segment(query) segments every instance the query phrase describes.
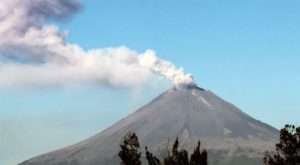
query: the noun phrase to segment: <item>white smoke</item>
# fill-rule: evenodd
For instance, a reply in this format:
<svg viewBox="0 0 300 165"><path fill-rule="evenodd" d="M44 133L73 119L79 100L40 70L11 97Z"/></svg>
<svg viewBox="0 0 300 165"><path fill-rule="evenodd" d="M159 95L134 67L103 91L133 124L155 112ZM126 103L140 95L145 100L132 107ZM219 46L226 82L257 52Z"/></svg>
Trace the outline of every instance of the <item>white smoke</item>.
<svg viewBox="0 0 300 165"><path fill-rule="evenodd" d="M123 46L115 48L101 48L85 51L78 45L65 42L67 35L65 32L60 32L56 26L47 24L48 20L63 20L69 18L73 14L79 11L82 7L78 0L1 0L0 6L0 87L13 87L17 86L24 87L30 86L37 87L51 87L85 83L94 84L103 84L116 87L125 87L134 85L145 81L154 73L164 76L177 86L186 85L196 85L191 75L184 73L183 69L178 69L170 62L158 58L153 50L147 50L143 53L138 53Z"/></svg>

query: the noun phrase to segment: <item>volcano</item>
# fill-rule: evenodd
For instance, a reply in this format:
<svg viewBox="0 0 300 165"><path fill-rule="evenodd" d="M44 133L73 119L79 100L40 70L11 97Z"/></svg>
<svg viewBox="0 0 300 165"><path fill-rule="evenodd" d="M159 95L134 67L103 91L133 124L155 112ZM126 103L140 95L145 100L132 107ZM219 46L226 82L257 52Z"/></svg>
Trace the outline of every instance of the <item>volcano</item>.
<svg viewBox="0 0 300 165"><path fill-rule="evenodd" d="M136 133L143 148L144 145L149 146L149 150L159 156L162 150L167 148L168 140L172 145L174 138L179 137L180 141L184 148L191 152L197 144L197 140L201 140L202 146L208 150L209 164L262 164L262 158L265 151L272 149L279 136L278 130L249 116L236 107L217 96L213 92L194 86L182 88L175 87L170 89L156 98L148 104L96 135L80 143L52 152L36 157L21 163L21 165L102 165L119 164L118 154L121 138L130 131Z"/></svg>

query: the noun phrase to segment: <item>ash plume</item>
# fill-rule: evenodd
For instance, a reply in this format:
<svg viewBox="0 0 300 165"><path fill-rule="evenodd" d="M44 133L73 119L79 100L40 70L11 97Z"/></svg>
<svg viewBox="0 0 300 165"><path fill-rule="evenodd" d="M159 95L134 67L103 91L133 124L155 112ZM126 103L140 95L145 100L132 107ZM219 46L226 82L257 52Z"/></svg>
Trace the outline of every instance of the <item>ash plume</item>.
<svg viewBox="0 0 300 165"><path fill-rule="evenodd" d="M124 46L107 48L97 48L89 50L83 50L79 45L66 42L67 33L59 31L57 26L47 23L50 19L59 21L68 19L83 8L79 0L70 0L66 1L60 0L10 0L8 1L0 1L0 87L54 87L66 86L76 84L98 84L116 87L129 87L145 81L153 74L161 75L165 77L178 87L188 85L194 85L196 84L190 74L186 74L181 68L177 69L173 63L158 58L153 50L147 50L143 53L139 53Z"/></svg>

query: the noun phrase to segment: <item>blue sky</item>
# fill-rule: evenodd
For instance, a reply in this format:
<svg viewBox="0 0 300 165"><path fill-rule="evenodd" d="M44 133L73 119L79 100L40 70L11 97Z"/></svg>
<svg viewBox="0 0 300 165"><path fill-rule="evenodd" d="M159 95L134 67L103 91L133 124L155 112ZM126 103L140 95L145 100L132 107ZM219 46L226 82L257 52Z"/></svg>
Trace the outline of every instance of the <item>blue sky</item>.
<svg viewBox="0 0 300 165"><path fill-rule="evenodd" d="M135 50L142 51L148 48L155 50L161 58L170 60L178 66L182 66L188 72L192 73L200 86L211 90L240 107L248 113L280 129L285 122L299 122L295 113L300 115L298 99L300 77L298 76L300 69L300 47L298 46L300 38L300 6L298 1L261 1L257 0L251 1L191 1L187 2L177 1L123 1L119 0L111 1L92 1L86 0L84 12L78 15L70 22L60 25L64 29L68 29L70 35L68 39L72 42L78 43L85 48L103 47L125 45ZM289 112L285 116L280 112Z"/></svg>
<svg viewBox="0 0 300 165"><path fill-rule="evenodd" d="M237 106L250 115L279 129L286 123L290 123L300 125L300 104L299 100L300 86L300 46L300 2L291 0L281 1L274 0L230 1L215 0L207 1L154 0L150 1L138 0L125 1L121 0L83 0L84 10L66 22L50 22L69 32L67 40L72 43L77 43L85 49L108 47L124 45L134 50L142 52L149 48L155 50L160 58L171 61L193 75L199 86L208 89ZM35 155L75 143L99 132L149 101L156 96L173 85L162 79L159 83L152 82L129 89L110 88L102 86L88 86L48 89L0 89L0 164L13 164ZM9 157L13 153L17 156Z"/></svg>

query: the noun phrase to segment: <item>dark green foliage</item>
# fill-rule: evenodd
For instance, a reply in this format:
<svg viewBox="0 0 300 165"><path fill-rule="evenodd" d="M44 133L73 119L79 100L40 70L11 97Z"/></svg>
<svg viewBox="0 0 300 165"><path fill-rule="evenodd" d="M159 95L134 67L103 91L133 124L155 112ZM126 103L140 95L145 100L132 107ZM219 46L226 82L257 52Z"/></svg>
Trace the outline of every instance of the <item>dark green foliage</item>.
<svg viewBox="0 0 300 165"><path fill-rule="evenodd" d="M207 165L207 154L206 150L200 151L200 142L199 140L198 145L195 149L191 156L190 160L189 160L187 151L183 149L178 151L179 143L178 137L175 141L175 142L172 149L172 154L170 154L165 158L164 159L164 164L167 165Z"/></svg>
<svg viewBox="0 0 300 165"><path fill-rule="evenodd" d="M191 157L189 161L189 155L187 151L183 149L179 149L179 142L178 138L176 138L171 153L170 153L168 149L168 153L167 155L163 160L163 164L166 165L207 165L207 154L206 150L200 151L200 140ZM126 165L141 165L141 161L140 160L141 156L141 152L139 150L140 146L138 141L138 137L133 133L129 133L124 137L123 138L120 146L121 150L118 155L122 161L121 164ZM146 157L147 160L149 165L161 165L161 163L159 159L151 153L149 152L147 147L145 147L145 151Z"/></svg>
<svg viewBox="0 0 300 165"><path fill-rule="evenodd" d="M160 165L160 160L158 158L148 151L147 147L145 147L146 154L146 158L148 162L149 165Z"/></svg>
<svg viewBox="0 0 300 165"><path fill-rule="evenodd" d="M201 151L200 150L200 144L201 144L199 140L197 147L193 150L195 151L191 154L190 163L190 165L207 165L207 151L205 149Z"/></svg>
<svg viewBox="0 0 300 165"><path fill-rule="evenodd" d="M182 150L178 152L178 165L189 165L188 152L186 150Z"/></svg>
<svg viewBox="0 0 300 165"><path fill-rule="evenodd" d="M178 150L179 144L179 142L178 137L175 141L175 142L172 149L172 153L170 154L168 154L168 156L164 158L164 164L167 165L187 165L189 164L188 157L188 152L185 150Z"/></svg>
<svg viewBox="0 0 300 165"><path fill-rule="evenodd" d="M140 146L139 143L138 138L135 133L133 133L129 132L122 140L120 146L121 150L118 155L122 161L121 164L124 165L141 165L141 161L140 160L141 156L141 152L139 150Z"/></svg>
<svg viewBox="0 0 300 165"><path fill-rule="evenodd" d="M293 125L285 125L285 127L284 128L280 130L280 142L276 144L276 152L267 152L265 155L264 159L264 163L267 165L300 165L300 127L297 127L297 128Z"/></svg>

